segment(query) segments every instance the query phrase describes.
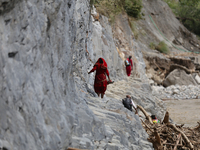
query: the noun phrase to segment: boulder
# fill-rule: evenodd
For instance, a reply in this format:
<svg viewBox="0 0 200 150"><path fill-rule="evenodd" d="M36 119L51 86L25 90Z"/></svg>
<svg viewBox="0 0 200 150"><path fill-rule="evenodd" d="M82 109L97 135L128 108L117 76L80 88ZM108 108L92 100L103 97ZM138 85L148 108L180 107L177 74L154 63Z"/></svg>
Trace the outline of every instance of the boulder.
<svg viewBox="0 0 200 150"><path fill-rule="evenodd" d="M197 82L199 85L200 83L200 78L198 74L195 76L196 83Z"/></svg>
<svg viewBox="0 0 200 150"><path fill-rule="evenodd" d="M196 81L194 79L191 74L187 74L184 70L178 69L176 69L172 71L166 78L163 82L163 86L168 87L166 86L175 85L197 85Z"/></svg>

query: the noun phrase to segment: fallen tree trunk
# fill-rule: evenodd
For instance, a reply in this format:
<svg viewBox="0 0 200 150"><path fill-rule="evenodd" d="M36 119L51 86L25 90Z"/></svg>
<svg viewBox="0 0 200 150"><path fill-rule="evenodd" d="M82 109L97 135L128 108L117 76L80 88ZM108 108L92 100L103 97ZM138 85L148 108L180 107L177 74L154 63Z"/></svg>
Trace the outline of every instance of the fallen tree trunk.
<svg viewBox="0 0 200 150"><path fill-rule="evenodd" d="M171 72L176 69L181 69L185 71L185 72L189 74L194 73L199 73L199 71L192 70L187 68L184 66L183 66L176 64L172 64L170 67L170 68L167 74L166 75L166 76Z"/></svg>
<svg viewBox="0 0 200 150"><path fill-rule="evenodd" d="M163 123L167 124L168 122L169 124L169 113L170 112L166 111L165 116L163 120Z"/></svg>
<svg viewBox="0 0 200 150"><path fill-rule="evenodd" d="M138 108L142 111L145 116L147 120L149 120L150 123L153 124L153 122L151 118L147 113L142 106L138 105L137 104L137 108Z"/></svg>
<svg viewBox="0 0 200 150"><path fill-rule="evenodd" d="M158 146L159 148L157 149L162 148L162 143L161 142L160 135L158 133L156 128L154 128L154 135L156 140L158 144Z"/></svg>

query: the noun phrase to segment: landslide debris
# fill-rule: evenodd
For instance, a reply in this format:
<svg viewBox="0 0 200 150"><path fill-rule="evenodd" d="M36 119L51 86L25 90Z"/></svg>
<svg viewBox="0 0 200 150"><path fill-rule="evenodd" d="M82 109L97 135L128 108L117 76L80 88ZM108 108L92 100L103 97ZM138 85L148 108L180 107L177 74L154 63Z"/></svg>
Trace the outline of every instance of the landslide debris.
<svg viewBox="0 0 200 150"><path fill-rule="evenodd" d="M146 71L148 78L154 81L153 85L162 85L166 87L170 86L171 85L177 85L175 84L182 85L198 85L199 82L195 79L196 75L200 76L199 75L200 57L200 56L196 55L185 55L184 57L183 53L181 57L180 55L174 56L170 56L148 52L146 52L145 54L144 52L144 57L146 65ZM192 81L190 82L186 82L190 80ZM176 71L178 73L173 73ZM191 74L190 76L188 75Z"/></svg>
<svg viewBox="0 0 200 150"><path fill-rule="evenodd" d="M200 123L198 122L197 121L198 125L196 127L192 128L188 127L184 127L184 124L179 125L173 124L169 122L169 114L167 111L162 123L158 123L154 124L150 123L150 121L146 119L145 121L142 121L143 126L149 136L148 140L153 143L153 146L155 150L172 150L170 149L178 150L176 149L185 150L199 150L200 146Z"/></svg>

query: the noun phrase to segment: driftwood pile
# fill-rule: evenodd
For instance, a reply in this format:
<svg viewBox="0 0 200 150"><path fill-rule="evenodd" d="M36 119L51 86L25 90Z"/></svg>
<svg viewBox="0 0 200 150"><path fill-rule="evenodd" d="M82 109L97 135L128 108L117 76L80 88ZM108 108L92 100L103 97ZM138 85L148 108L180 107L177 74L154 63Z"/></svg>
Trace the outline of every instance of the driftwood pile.
<svg viewBox="0 0 200 150"><path fill-rule="evenodd" d="M193 128L186 127L182 127L185 125L175 125L170 123L169 120L169 114L167 111L162 122L163 123L159 123L153 124L151 118L141 106L138 106L138 107L144 114L146 118L146 120L145 121L141 120L144 128L148 134L149 136L148 140L153 143L153 146L155 150L200 150L200 124L198 121L198 126Z"/></svg>

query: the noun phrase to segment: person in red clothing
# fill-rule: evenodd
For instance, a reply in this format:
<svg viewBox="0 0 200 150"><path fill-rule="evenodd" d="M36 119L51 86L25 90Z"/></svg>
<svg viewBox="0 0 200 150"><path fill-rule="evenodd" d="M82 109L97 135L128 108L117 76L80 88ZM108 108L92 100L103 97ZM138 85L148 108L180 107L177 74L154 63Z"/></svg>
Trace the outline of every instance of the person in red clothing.
<svg viewBox="0 0 200 150"><path fill-rule="evenodd" d="M130 55L128 59L127 57L128 62L129 62L126 66L126 70L127 76L130 76L131 74L131 70L133 70L133 63L131 58L133 57L131 56Z"/></svg>
<svg viewBox="0 0 200 150"><path fill-rule="evenodd" d="M89 72L88 73L89 75L92 71L93 73L96 69L96 72L94 84L94 89L98 96L100 96L101 93L101 98L103 98L106 90L107 88L107 84L113 83L113 80L112 82L109 76L109 73L107 69L107 65L106 61L102 58L99 58L98 60L93 67L93 69ZM109 81L107 81L106 74L108 77Z"/></svg>

